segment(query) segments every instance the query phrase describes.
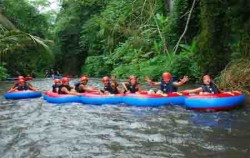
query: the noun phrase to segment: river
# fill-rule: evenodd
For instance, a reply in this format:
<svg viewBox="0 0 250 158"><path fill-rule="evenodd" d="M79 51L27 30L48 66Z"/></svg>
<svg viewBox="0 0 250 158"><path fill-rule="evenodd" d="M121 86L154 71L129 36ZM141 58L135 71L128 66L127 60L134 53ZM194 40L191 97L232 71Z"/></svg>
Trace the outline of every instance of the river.
<svg viewBox="0 0 250 158"><path fill-rule="evenodd" d="M30 157L45 158L83 157L94 158L98 157L105 158L130 158L135 157L140 158L159 158L163 157L180 158L184 157L225 158L250 157L250 101L246 102L245 106L238 109L227 112L197 112L185 109L181 106L166 106L158 108L133 107L122 105L109 105L105 106L85 105L78 103L56 105L48 103L41 98L20 100L6 100L1 96L11 85L12 82L0 82L0 91L1 95L0 102L0 158L26 158ZM50 79L38 79L30 82L36 87L42 90L46 90L50 89L53 81ZM89 84L100 88L101 84L98 80L92 80Z"/></svg>

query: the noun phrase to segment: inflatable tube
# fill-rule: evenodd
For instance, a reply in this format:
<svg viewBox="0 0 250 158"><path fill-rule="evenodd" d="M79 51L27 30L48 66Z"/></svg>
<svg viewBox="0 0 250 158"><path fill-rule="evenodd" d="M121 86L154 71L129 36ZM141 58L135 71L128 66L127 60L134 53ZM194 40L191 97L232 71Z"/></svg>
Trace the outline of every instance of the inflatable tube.
<svg viewBox="0 0 250 158"><path fill-rule="evenodd" d="M165 96L158 94L125 94L124 98L123 99L123 103L124 103L131 106L140 106L155 107L172 104L175 105L183 105L184 103L185 96L180 95L182 94L176 93L169 93L171 94L166 94Z"/></svg>
<svg viewBox="0 0 250 158"><path fill-rule="evenodd" d="M245 100L245 95L242 94L238 92L232 92L230 93L211 94L195 95L187 96L185 100L185 107L188 109L198 110L205 111L214 111L229 110L237 107L241 105Z"/></svg>
<svg viewBox="0 0 250 158"><path fill-rule="evenodd" d="M55 93L51 91L47 91L45 92L44 93L44 98L47 102L52 103L58 103L56 104L66 103L81 102L80 96L72 95L65 94L61 94Z"/></svg>
<svg viewBox="0 0 250 158"><path fill-rule="evenodd" d="M61 79L63 77L60 75L57 75L53 76L53 79Z"/></svg>
<svg viewBox="0 0 250 158"><path fill-rule="evenodd" d="M42 96L42 93L39 91L34 91L29 90L25 91L16 91L5 93L4 96L6 99L20 99L33 98L37 98Z"/></svg>
<svg viewBox="0 0 250 158"><path fill-rule="evenodd" d="M110 95L104 95L93 93L83 93L81 97L81 99L82 103L87 104L101 105L104 104L118 104L122 102L122 99L123 95L122 94Z"/></svg>

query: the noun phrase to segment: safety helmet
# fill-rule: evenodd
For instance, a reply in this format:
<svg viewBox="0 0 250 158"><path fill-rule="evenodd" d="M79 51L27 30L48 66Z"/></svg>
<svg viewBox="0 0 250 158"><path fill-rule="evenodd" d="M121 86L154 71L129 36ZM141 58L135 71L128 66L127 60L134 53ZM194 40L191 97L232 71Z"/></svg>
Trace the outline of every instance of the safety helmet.
<svg viewBox="0 0 250 158"><path fill-rule="evenodd" d="M55 85L57 83L61 83L60 79L55 79L54 81Z"/></svg>
<svg viewBox="0 0 250 158"><path fill-rule="evenodd" d="M103 77L102 79L103 83L105 81L110 81L110 78L107 76Z"/></svg>
<svg viewBox="0 0 250 158"><path fill-rule="evenodd" d="M18 80L23 79L24 80L25 79L24 76L18 76Z"/></svg>
<svg viewBox="0 0 250 158"><path fill-rule="evenodd" d="M63 77L61 81L62 81L63 84L66 83L70 82L68 81L70 80L66 77Z"/></svg>
<svg viewBox="0 0 250 158"><path fill-rule="evenodd" d="M137 77L134 76L130 76L129 79L129 81L133 80L137 81Z"/></svg>
<svg viewBox="0 0 250 158"><path fill-rule="evenodd" d="M171 79L172 77L172 76L169 72L165 72L162 74L162 78L165 79Z"/></svg>

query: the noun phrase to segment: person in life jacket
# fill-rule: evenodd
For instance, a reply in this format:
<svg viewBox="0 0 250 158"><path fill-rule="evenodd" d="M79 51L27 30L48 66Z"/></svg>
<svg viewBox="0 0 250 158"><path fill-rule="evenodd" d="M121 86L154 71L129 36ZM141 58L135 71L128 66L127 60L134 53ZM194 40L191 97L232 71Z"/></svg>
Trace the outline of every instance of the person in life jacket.
<svg viewBox="0 0 250 158"><path fill-rule="evenodd" d="M122 85L125 90L125 93L139 93L143 90L142 89L139 83L138 84L138 80L137 77L133 76L130 76L129 78L129 82L122 82Z"/></svg>
<svg viewBox="0 0 250 158"><path fill-rule="evenodd" d="M159 89L156 93L159 94L165 94L175 92L177 92L177 87L184 85L188 80L188 76L184 76L179 82L175 81L174 82L172 76L169 72L165 72L162 74L162 78L161 82L154 82L146 76L145 79L151 86L160 86L160 91ZM147 93L151 94L155 93L153 90L151 90Z"/></svg>
<svg viewBox="0 0 250 158"><path fill-rule="evenodd" d="M54 83L52 86L52 90L54 93L58 93L59 89L59 88L61 85L61 80L60 79L56 79L55 78Z"/></svg>
<svg viewBox="0 0 250 158"><path fill-rule="evenodd" d="M83 75L80 79L80 82L76 83L75 86L75 90L79 93L90 92L94 92L99 93L100 91L98 89L89 87L87 86L88 82L89 79L87 75Z"/></svg>
<svg viewBox="0 0 250 158"><path fill-rule="evenodd" d="M106 76L102 78L102 81L104 85L104 89L100 91L105 94L121 94L122 92L122 91L119 87L118 89L118 84L113 76L112 75L111 79L107 76ZM112 83L109 81L112 80Z"/></svg>
<svg viewBox="0 0 250 158"><path fill-rule="evenodd" d="M193 89L184 90L183 93L192 93L207 94L217 94L222 92L216 85L213 81L212 82L211 76L206 74L206 76L205 74L202 78L202 82L203 82L199 88Z"/></svg>
<svg viewBox="0 0 250 158"><path fill-rule="evenodd" d="M35 88L31 86L26 82L25 81L24 79L19 79L16 87L15 88L10 90L9 92L14 91L18 91L33 90L38 90L36 89Z"/></svg>
<svg viewBox="0 0 250 158"><path fill-rule="evenodd" d="M10 89L8 92L15 91L17 90L17 88L20 84L20 80L23 80L22 83L24 80L25 84L27 84L28 88L29 86L31 90L32 89L36 90L36 88L35 88L29 83L25 81L25 77L21 76L18 76L18 79Z"/></svg>
<svg viewBox="0 0 250 158"><path fill-rule="evenodd" d="M67 77L63 77L61 80L62 83L60 87L59 85L58 94L67 94L76 95L80 95L80 93L78 93L73 89L74 88L70 86L69 83L69 79Z"/></svg>

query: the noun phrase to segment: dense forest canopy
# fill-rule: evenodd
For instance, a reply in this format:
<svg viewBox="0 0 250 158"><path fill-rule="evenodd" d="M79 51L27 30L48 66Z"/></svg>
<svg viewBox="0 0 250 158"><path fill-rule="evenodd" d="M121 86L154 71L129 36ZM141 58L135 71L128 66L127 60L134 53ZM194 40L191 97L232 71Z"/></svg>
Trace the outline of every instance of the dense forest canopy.
<svg viewBox="0 0 250 158"><path fill-rule="evenodd" d="M1 14L5 16L17 29L45 40L51 40L53 43L48 44L55 57L54 64L52 60L44 60L44 58L37 58L37 50L36 46L26 46L21 49L9 52L4 61L9 73L14 74L11 70L13 58L13 54L18 54L20 63L28 63L30 68L38 73L50 68L56 68L61 70L65 74L71 74L75 75L86 74L93 76L99 77L112 74L124 79L130 75L135 75L141 78L147 75L158 80L161 73L166 71L170 72L179 78L184 75L188 75L193 80L199 80L202 73L209 73L224 81L224 86L236 86L247 89L250 84L250 78L246 75L250 71L248 66L250 55L250 3L246 0L211 0L207 1L201 0L92 0L59 0L57 1L60 6L60 11L52 12L43 12L40 7L45 8L50 6L52 0L22 0L18 1L8 0L1 0ZM235 82L239 76L246 76L241 83L237 85ZM24 67L18 65L23 71ZM234 64L238 64L236 69Z"/></svg>

